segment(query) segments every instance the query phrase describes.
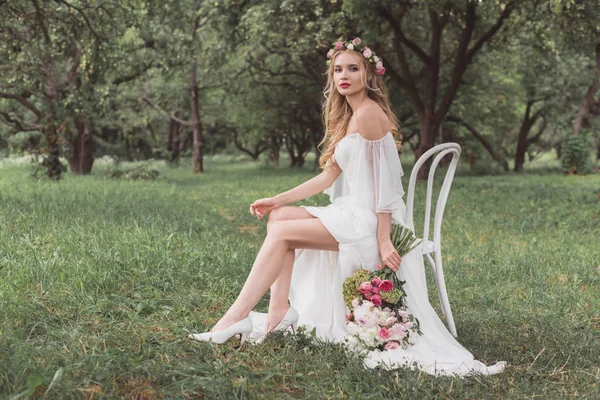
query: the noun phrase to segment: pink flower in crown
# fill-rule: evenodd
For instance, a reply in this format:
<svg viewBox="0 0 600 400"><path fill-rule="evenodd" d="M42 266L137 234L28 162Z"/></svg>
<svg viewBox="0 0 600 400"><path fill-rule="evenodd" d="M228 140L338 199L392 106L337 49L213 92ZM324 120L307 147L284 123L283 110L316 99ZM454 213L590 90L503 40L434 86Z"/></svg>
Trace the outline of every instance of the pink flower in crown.
<svg viewBox="0 0 600 400"><path fill-rule="evenodd" d="M379 287L379 286L381 282L381 278L377 277L375 277L371 282L371 284L375 287Z"/></svg>
<svg viewBox="0 0 600 400"><path fill-rule="evenodd" d="M392 282L389 280L384 280L380 283L379 287L382 291L386 292L392 290L393 286Z"/></svg>
<svg viewBox="0 0 600 400"><path fill-rule="evenodd" d="M383 68L377 70L376 73L379 75L384 75L386 70L385 67L381 67Z"/></svg>
<svg viewBox="0 0 600 400"><path fill-rule="evenodd" d="M363 51L363 56L366 58L370 58L372 54L372 52L370 48L366 47L365 48Z"/></svg>
<svg viewBox="0 0 600 400"><path fill-rule="evenodd" d="M383 68L383 64L382 61L377 61L379 62L376 62L375 66L376 70L379 70Z"/></svg>
<svg viewBox="0 0 600 400"><path fill-rule="evenodd" d="M363 282L359 287L359 291L364 295L371 292L373 288L373 286L368 282Z"/></svg>
<svg viewBox="0 0 600 400"><path fill-rule="evenodd" d="M336 50L340 50L343 46L343 42L340 41L335 44L335 48Z"/></svg>
<svg viewBox="0 0 600 400"><path fill-rule="evenodd" d="M389 339L390 335L387 328L384 327L379 330L378 335L381 339Z"/></svg>
<svg viewBox="0 0 600 400"><path fill-rule="evenodd" d="M398 342L394 341L389 341L385 346L385 350L392 350L400 348L400 344Z"/></svg>
<svg viewBox="0 0 600 400"><path fill-rule="evenodd" d="M361 39L358 37L354 39L353 38L352 43L353 45L357 46L361 43Z"/></svg>
<svg viewBox="0 0 600 400"><path fill-rule="evenodd" d="M381 306L382 302L382 300L381 296L377 295L372 295L372 296L370 299L371 302L377 307Z"/></svg>
<svg viewBox="0 0 600 400"><path fill-rule="evenodd" d="M327 58L331 58L334 52L334 49L330 49L327 54Z"/></svg>

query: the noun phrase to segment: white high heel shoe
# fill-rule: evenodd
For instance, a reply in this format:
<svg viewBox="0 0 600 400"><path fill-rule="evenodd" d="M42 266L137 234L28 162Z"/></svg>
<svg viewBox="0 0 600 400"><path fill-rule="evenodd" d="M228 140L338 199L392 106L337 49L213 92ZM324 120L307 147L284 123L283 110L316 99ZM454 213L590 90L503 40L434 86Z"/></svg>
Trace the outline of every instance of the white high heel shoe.
<svg viewBox="0 0 600 400"><path fill-rule="evenodd" d="M298 323L299 315L296 309L291 305L289 309L282 320L272 331L273 332L285 331L291 326L294 333Z"/></svg>
<svg viewBox="0 0 600 400"><path fill-rule="evenodd" d="M212 342L218 344L222 344L234 336L241 335L241 344L245 341L248 334L252 332L253 325L249 316L241 320L222 330L212 332L208 332L196 334L189 334L187 338L202 342Z"/></svg>

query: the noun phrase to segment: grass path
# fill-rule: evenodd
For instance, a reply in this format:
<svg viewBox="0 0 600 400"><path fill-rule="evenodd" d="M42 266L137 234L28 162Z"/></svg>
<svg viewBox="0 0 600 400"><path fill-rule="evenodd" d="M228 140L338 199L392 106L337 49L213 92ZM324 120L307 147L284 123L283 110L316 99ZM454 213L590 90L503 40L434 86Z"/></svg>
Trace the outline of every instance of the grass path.
<svg viewBox="0 0 600 400"><path fill-rule="evenodd" d="M19 394L41 397L47 390L49 398L220 398L533 398L600 398L600 180L600 176L568 177L554 173L479 177L457 176L445 215L442 240L448 290L461 343L484 362L508 361L507 372L493 377L435 378L411 371L366 371L356 357L346 354L340 346L279 336L261 346L203 345L185 340L187 331L205 329L213 324L237 295L265 234L265 224L250 217L247 207L253 200L283 191L313 176L309 169L266 168L250 163L209 158L206 173L195 177L188 170L160 168L165 179L149 183L103 180L101 167L90 177L68 177L59 183L32 180L24 166L0 167L0 398L18 398ZM328 199L321 194L303 204L324 205ZM265 311L267 297L258 306Z"/></svg>

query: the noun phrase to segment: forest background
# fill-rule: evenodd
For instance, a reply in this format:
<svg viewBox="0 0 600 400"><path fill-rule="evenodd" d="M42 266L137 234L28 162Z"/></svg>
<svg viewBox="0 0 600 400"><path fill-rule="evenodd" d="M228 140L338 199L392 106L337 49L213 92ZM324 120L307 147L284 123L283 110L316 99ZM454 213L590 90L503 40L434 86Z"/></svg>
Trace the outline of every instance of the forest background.
<svg viewBox="0 0 600 400"><path fill-rule="evenodd" d="M327 0L205 1L193 0L161 1L1 1L0 5L0 157L35 154L49 178L58 179L63 173L90 174L96 158L108 156L115 160L163 159L175 166L182 157L191 157L194 173L204 171L204 154L237 153L268 163L279 163L281 155L291 167L303 166L308 154L318 155L323 132L321 110L326 54L335 41L359 37L383 58L387 71L385 76L395 113L401 120L404 150L418 156L439 142L456 141L463 147L463 160L479 173L526 170L527 163L546 154L561 160L565 173L591 173L600 153L600 4L593 0L481 0L343 1Z"/></svg>

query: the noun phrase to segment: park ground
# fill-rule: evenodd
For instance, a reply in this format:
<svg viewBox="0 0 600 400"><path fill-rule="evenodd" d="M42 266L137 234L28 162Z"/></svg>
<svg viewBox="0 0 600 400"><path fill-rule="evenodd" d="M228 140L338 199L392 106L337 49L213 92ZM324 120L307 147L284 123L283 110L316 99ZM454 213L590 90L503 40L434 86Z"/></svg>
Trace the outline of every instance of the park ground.
<svg viewBox="0 0 600 400"><path fill-rule="evenodd" d="M489 377L436 378L412 370L364 370L359 357L346 353L340 345L313 342L302 337L278 336L260 346L215 345L192 342L185 338L188 332L208 329L235 299L264 237L266 223L249 216L248 206L253 200L281 192L315 175L311 164L299 169L267 166L228 156L207 157L205 174L194 175L186 162L178 169L154 162L161 175L155 182L105 179L106 165L98 163L91 176L66 176L59 183L32 179L30 166L7 163L0 167L0 398L15 399L25 397L108 399L196 398L203 399L304 398L378 399L383 398L600 398L600 174L567 177L549 165L532 165L525 174L478 175L462 165L452 187L444 218L442 243L447 287L461 343L483 362L508 361L505 373ZM307 200L302 204L325 205L328 199L323 194ZM267 295L257 307L266 310ZM421 182L416 192L422 197L424 186Z"/></svg>

